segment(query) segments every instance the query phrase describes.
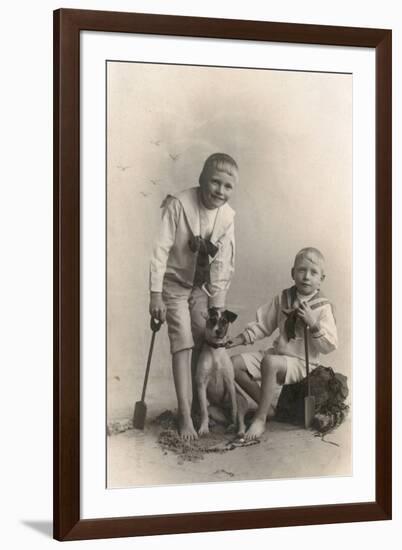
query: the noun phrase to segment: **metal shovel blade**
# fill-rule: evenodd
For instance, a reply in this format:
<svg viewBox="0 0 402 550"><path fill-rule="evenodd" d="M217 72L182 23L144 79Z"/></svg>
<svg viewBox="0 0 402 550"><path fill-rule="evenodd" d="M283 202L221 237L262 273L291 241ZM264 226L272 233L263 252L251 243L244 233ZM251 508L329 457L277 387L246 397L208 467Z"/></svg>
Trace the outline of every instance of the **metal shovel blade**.
<svg viewBox="0 0 402 550"><path fill-rule="evenodd" d="M308 429L312 424L313 419L315 414L315 397L313 396L307 396L304 398L304 402L305 424L305 428Z"/></svg>
<svg viewBox="0 0 402 550"><path fill-rule="evenodd" d="M135 405L134 413L133 418L133 428L142 430L144 429L147 411L147 407L145 402L143 401L138 401Z"/></svg>

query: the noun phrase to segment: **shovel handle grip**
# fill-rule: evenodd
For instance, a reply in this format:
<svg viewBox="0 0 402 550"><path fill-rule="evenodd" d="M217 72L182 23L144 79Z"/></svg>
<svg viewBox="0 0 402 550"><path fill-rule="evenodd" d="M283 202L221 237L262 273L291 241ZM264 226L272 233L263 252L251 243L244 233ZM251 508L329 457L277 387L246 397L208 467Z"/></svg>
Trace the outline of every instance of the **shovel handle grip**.
<svg viewBox="0 0 402 550"><path fill-rule="evenodd" d="M159 331L160 327L161 329L162 322L152 317L151 316L150 325L151 329L154 333Z"/></svg>

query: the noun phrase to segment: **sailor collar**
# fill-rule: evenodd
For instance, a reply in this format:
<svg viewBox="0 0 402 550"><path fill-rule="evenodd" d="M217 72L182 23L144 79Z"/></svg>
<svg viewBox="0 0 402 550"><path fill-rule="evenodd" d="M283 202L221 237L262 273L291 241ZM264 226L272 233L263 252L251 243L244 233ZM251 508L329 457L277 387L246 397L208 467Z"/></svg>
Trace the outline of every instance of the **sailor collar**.
<svg viewBox="0 0 402 550"><path fill-rule="evenodd" d="M180 201L183 208L187 222L194 236L200 235L200 221L199 198L199 187L192 187L194 188L187 189L174 196ZM214 244L224 235L231 224L233 223L235 212L226 202L223 206L219 207L217 213L213 231L209 240Z"/></svg>

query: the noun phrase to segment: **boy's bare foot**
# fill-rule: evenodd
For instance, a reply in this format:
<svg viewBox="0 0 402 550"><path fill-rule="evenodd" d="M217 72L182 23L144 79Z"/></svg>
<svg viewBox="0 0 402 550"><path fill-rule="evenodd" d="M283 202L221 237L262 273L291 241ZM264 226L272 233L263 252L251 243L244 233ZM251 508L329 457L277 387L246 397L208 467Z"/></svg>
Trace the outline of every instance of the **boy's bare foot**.
<svg viewBox="0 0 402 550"><path fill-rule="evenodd" d="M254 419L252 423L246 432L244 438L247 441L258 439L264 433L265 429L266 421L262 419L257 418L255 419Z"/></svg>
<svg viewBox="0 0 402 550"><path fill-rule="evenodd" d="M197 432L195 431L191 417L187 418L182 418L184 417L179 416L178 420L179 430L178 428L179 435L183 440L190 441L198 438Z"/></svg>

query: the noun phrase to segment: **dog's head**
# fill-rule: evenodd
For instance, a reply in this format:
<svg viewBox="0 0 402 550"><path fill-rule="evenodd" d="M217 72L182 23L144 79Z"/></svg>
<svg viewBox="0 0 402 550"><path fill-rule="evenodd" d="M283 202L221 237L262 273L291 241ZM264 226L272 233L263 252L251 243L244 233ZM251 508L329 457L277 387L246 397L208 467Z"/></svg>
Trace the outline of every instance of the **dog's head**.
<svg viewBox="0 0 402 550"><path fill-rule="evenodd" d="M207 339L214 340L220 340L224 339L227 334L229 326L232 323L236 320L237 316L236 314L228 310L222 311L213 307L209 308L206 323L206 335Z"/></svg>

